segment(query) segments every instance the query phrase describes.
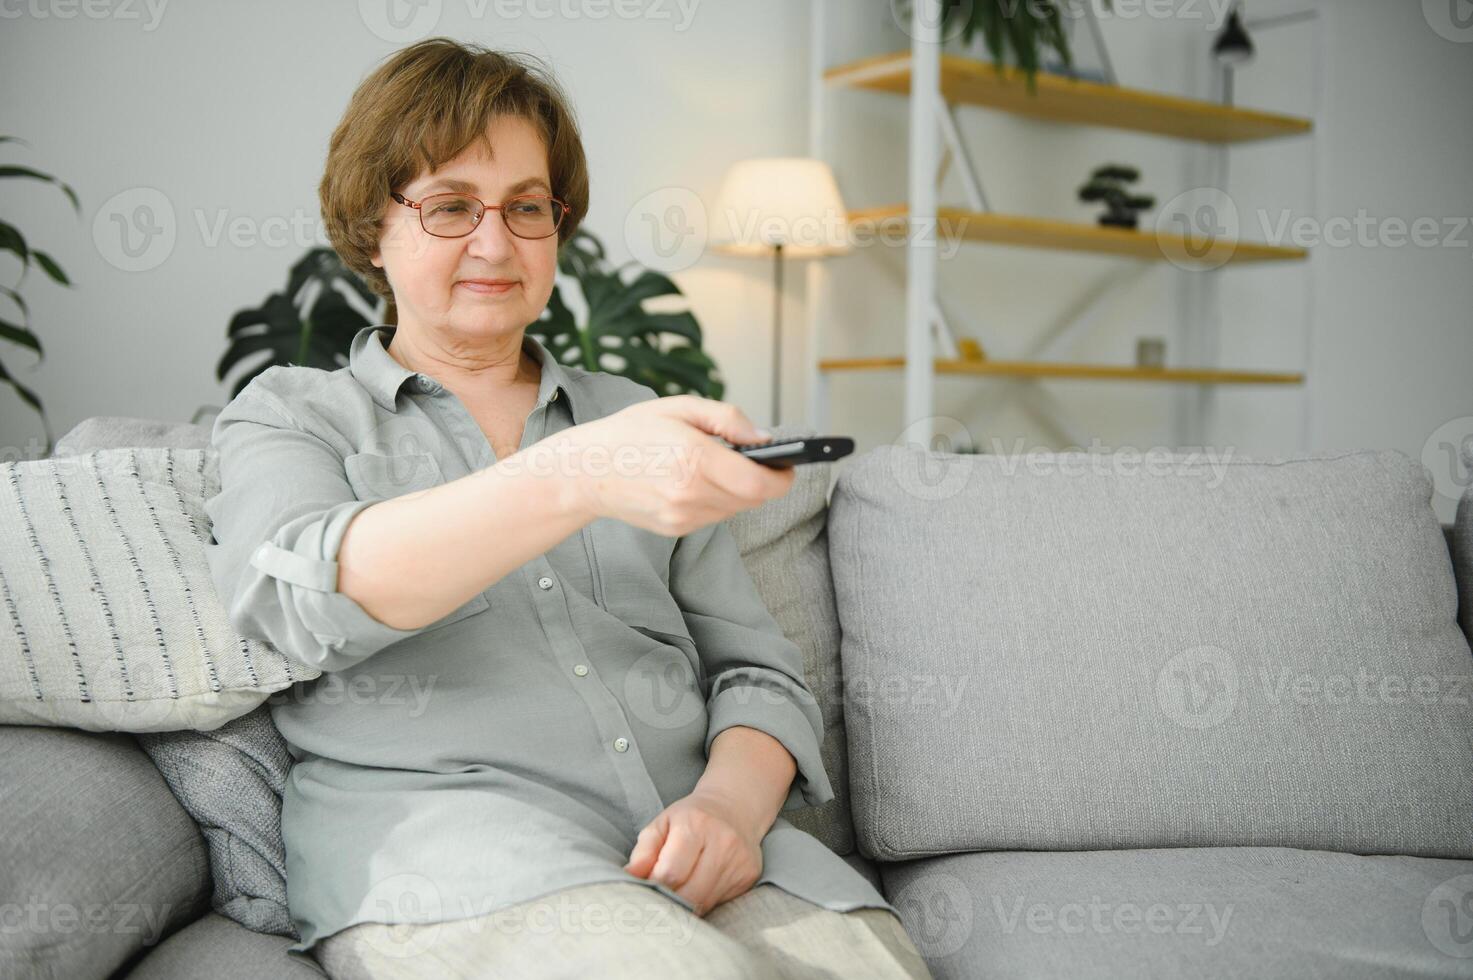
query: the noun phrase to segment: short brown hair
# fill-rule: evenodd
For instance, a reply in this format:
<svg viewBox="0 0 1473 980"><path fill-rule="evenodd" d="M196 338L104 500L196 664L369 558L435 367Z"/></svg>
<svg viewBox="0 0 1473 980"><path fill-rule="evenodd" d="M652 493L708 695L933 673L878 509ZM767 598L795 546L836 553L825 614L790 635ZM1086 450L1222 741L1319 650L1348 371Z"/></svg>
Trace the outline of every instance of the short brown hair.
<svg viewBox="0 0 1473 980"><path fill-rule="evenodd" d="M328 238L345 264L392 304L392 292L385 273L369 261L378 247L382 217L391 193L424 172L432 172L477 141L491 151L486 132L491 119L504 114L525 118L539 130L547 150L551 192L571 209L558 229L559 246L571 238L587 211L589 190L586 160L572 106L551 74L531 56L494 51L480 45L439 37L420 41L393 54L358 86L331 139L319 196Z"/></svg>

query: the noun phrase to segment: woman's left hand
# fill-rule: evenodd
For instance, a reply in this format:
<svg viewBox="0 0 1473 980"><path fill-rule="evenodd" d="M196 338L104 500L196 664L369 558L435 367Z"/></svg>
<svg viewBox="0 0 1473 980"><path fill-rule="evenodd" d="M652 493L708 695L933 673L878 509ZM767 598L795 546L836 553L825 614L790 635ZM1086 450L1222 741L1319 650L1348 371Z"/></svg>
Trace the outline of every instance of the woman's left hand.
<svg viewBox="0 0 1473 980"><path fill-rule="evenodd" d="M630 874L663 884L693 904L696 916L703 916L717 906L750 890L762 873L762 853L760 843L767 829L756 826L751 815L738 802L699 788L667 807L641 830L625 868Z"/></svg>

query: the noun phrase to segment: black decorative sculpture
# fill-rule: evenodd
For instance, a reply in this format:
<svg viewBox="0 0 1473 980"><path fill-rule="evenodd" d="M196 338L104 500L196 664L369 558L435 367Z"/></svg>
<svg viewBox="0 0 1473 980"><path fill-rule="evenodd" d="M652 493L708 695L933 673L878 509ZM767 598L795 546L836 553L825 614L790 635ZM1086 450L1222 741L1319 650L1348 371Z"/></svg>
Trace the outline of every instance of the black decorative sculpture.
<svg viewBox="0 0 1473 980"><path fill-rule="evenodd" d="M1096 169L1092 175L1090 181L1079 190L1079 199L1086 202L1104 202L1108 208L1098 219L1102 226L1135 229L1138 225L1139 211L1154 205L1155 197L1148 195L1131 195L1126 185L1139 179L1139 171L1135 168L1123 165L1109 164Z"/></svg>

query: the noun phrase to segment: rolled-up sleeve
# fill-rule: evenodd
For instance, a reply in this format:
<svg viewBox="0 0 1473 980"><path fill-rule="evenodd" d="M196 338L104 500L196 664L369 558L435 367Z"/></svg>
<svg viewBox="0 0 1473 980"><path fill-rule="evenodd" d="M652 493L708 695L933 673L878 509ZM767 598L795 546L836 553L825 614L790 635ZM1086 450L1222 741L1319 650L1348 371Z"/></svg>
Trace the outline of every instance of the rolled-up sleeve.
<svg viewBox="0 0 1473 980"><path fill-rule="evenodd" d="M218 454L221 491L204 504L212 523L212 541L206 544L206 555L217 590L238 633L270 642L285 656L325 673L353 666L387 646L421 631L395 629L371 617L360 604L337 588L339 546L351 519L375 502L359 500L347 480L341 456L327 442L292 423L289 409L272 393L260 388L256 379L225 407L214 423L212 445Z"/></svg>
<svg viewBox="0 0 1473 980"><path fill-rule="evenodd" d="M781 742L794 757L798 771L781 810L786 811L819 804L835 798L819 752L824 730L820 709L803 676L801 649L785 636L759 595L727 525L719 522L679 538L671 557L670 586L692 635L711 688L707 696L708 726L704 748L708 760L712 742L723 729L738 725L759 729Z"/></svg>

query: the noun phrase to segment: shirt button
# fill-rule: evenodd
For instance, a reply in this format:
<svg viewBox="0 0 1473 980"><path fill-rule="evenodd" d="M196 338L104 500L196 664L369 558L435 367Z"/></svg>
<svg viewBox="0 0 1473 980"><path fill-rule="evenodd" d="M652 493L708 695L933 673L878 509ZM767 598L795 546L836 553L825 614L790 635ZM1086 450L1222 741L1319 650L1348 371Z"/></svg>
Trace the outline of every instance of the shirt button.
<svg viewBox="0 0 1473 980"><path fill-rule="evenodd" d="M573 667L573 672L578 676L585 676L588 672L588 667L583 664L578 664Z"/></svg>
<svg viewBox="0 0 1473 980"><path fill-rule="evenodd" d="M619 737L614 740L613 745L617 752L626 752L629 744L627 739L623 737Z"/></svg>
<svg viewBox="0 0 1473 980"><path fill-rule="evenodd" d="M540 588L544 590L548 590L552 588L553 584L553 579L547 576L542 576L537 583Z"/></svg>
<svg viewBox="0 0 1473 980"><path fill-rule="evenodd" d="M560 389L555 389L550 397L550 401L556 401L560 392Z"/></svg>

